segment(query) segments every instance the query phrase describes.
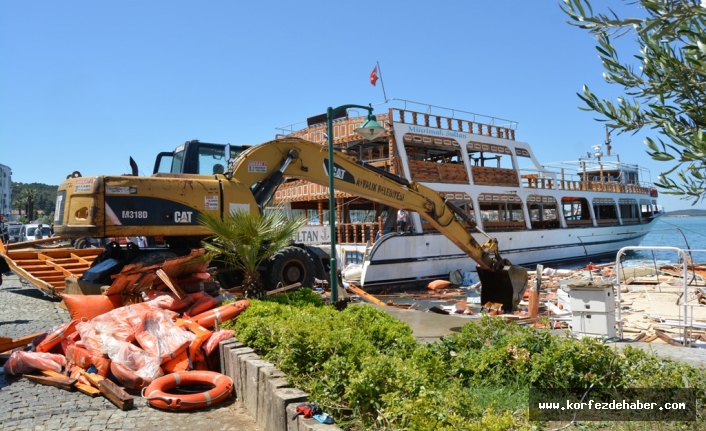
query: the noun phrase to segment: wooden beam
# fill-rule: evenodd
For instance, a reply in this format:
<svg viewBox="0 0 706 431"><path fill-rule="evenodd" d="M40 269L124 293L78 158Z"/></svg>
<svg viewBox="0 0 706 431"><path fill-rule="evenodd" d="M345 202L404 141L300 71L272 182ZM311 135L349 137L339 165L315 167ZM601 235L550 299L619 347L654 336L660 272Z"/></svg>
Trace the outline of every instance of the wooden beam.
<svg viewBox="0 0 706 431"><path fill-rule="evenodd" d="M293 284L269 291L266 292L266 295L272 295L284 292L293 289L300 287L301 287L301 283L298 282Z"/></svg>
<svg viewBox="0 0 706 431"><path fill-rule="evenodd" d="M118 386L108 379L102 379L99 385L99 389L101 394L123 411L131 410L134 406L134 398Z"/></svg>
<svg viewBox="0 0 706 431"><path fill-rule="evenodd" d="M352 291L360 296L369 302L381 306L387 306L385 303L379 300L356 286L352 284L349 284L347 288L347 289Z"/></svg>
<svg viewBox="0 0 706 431"><path fill-rule="evenodd" d="M0 337L0 352L4 352L8 351L17 347L22 347L32 342L33 339L43 334L47 331L42 331L29 335L13 339L5 337Z"/></svg>
<svg viewBox="0 0 706 431"><path fill-rule="evenodd" d="M176 282L171 280L164 270L158 269L156 272L156 274L179 299L183 299L187 297L187 294L180 288Z"/></svg>
<svg viewBox="0 0 706 431"><path fill-rule="evenodd" d="M77 380L74 386L78 391L90 396L95 397L100 395L100 391L95 387L82 383ZM42 370L41 373L46 376L51 377L60 377L67 378L63 374L52 371L46 370Z"/></svg>
<svg viewBox="0 0 706 431"><path fill-rule="evenodd" d="M22 376L35 383L57 387L66 390L70 391L74 391L75 387L76 379L72 379L68 377L62 375L55 377L40 376L28 374L25 374Z"/></svg>
<svg viewBox="0 0 706 431"><path fill-rule="evenodd" d="M681 348L682 344L681 343L676 341L670 336L664 332L657 330L655 330L655 335L664 341L668 344L675 346L680 346Z"/></svg>

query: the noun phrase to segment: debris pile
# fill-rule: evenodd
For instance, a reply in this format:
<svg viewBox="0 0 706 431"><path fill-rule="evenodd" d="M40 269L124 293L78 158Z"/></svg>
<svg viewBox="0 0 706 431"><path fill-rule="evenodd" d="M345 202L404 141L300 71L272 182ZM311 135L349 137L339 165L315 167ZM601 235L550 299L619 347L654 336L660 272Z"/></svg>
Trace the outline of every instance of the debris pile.
<svg viewBox="0 0 706 431"><path fill-rule="evenodd" d="M373 298L378 304L458 316L474 319L484 314L499 316L518 323L568 330L577 335L600 335L580 326L583 318L605 317L605 334L609 334L614 322L615 336L642 342L661 342L682 346L706 347L706 265L687 263L687 276L685 280L683 264L658 264L654 262L632 262L627 266L621 265L619 277L614 263L589 265L574 269L539 268L539 272L530 270L527 288L517 310L512 314L504 314L501 304L480 304L480 282L466 286L447 281L430 282L426 292L410 292L394 295L377 295ZM572 310L571 303L577 301L579 287L583 289L586 285L592 285L598 290L607 286L607 299L596 302L588 301L585 306L594 309ZM684 299L684 282L686 281L688 294ZM600 298L601 292L594 292L592 296ZM576 286L573 296L571 291L572 285Z"/></svg>
<svg viewBox="0 0 706 431"><path fill-rule="evenodd" d="M220 341L233 336L233 331L218 329L219 323L233 318L250 305L246 299L221 305L225 300L236 299L231 295L223 295L207 271L209 262L202 248L187 256L168 259L156 264L140 263L123 266L119 273L111 275L112 284L100 286L101 295L62 294L64 302L72 320L45 332L13 340L0 337L0 352L11 351L3 369L7 375L21 375L37 383L50 385L69 390L78 390L90 396L103 395L124 411L133 407L133 399L129 391L138 391L172 374L193 371L205 372L217 368L217 347ZM167 403L171 409L181 410L179 396L175 395ZM72 280L82 288L86 288L87 280ZM223 387L230 393L232 385L224 383ZM227 398L226 394L219 394L219 401ZM168 387L157 383L160 388Z"/></svg>

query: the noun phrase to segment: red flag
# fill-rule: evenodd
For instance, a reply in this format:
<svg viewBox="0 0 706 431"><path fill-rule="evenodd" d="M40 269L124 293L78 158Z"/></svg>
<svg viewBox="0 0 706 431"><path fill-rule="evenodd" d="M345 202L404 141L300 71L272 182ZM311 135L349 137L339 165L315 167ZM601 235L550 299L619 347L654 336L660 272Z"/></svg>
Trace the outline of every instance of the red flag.
<svg viewBox="0 0 706 431"><path fill-rule="evenodd" d="M378 80L377 71L377 66L375 66L375 67L371 73L370 76L370 83L374 86L376 86L376 81Z"/></svg>

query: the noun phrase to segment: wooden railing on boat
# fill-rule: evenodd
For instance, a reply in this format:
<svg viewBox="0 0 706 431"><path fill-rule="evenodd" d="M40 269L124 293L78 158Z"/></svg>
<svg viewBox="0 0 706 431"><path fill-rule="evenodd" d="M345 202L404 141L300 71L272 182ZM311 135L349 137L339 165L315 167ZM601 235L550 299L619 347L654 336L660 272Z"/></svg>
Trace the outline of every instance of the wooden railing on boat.
<svg viewBox="0 0 706 431"><path fill-rule="evenodd" d="M622 193L639 194L649 195L649 188L640 186L635 184L627 184L616 182L606 182L584 181L568 180L560 179L555 182L560 190L594 191ZM555 183L552 178L547 177L536 174L521 174L522 184L523 188L546 189L553 189Z"/></svg>
<svg viewBox="0 0 706 431"><path fill-rule="evenodd" d="M504 139L515 140L515 130L510 128L455 118L451 118L439 115L426 113L422 113L396 108L390 108L390 114L397 122L426 127L430 127L480 135L493 136Z"/></svg>
<svg viewBox="0 0 706 431"><path fill-rule="evenodd" d="M354 223L339 223L337 226L337 243L366 243L369 241L372 245L378 237L378 234L383 231L383 222L382 217L378 217L378 222Z"/></svg>

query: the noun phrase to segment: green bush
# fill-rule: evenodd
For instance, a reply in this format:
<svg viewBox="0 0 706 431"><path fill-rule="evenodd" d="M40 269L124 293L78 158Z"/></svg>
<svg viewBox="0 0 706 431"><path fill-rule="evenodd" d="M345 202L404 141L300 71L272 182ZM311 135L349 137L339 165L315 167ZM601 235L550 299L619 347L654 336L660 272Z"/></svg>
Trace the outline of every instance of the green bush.
<svg viewBox="0 0 706 431"><path fill-rule="evenodd" d="M530 387L563 388L611 387L616 388L642 387L697 388L698 400L705 401L706 374L703 370L653 356L628 346L622 354L602 341L590 338L576 340L554 336L546 330L506 323L503 319L486 317L463 326L460 333L447 336L433 344L420 344L415 340L410 327L377 308L363 305L351 306L340 312L329 306L322 306L319 294L303 290L262 301L253 300L250 307L233 322L225 324L234 329L238 339L255 350L285 373L292 384L309 393L311 398L336 417L338 425L348 429L440 430L453 429L529 429L542 424L529 424L527 398Z"/></svg>

